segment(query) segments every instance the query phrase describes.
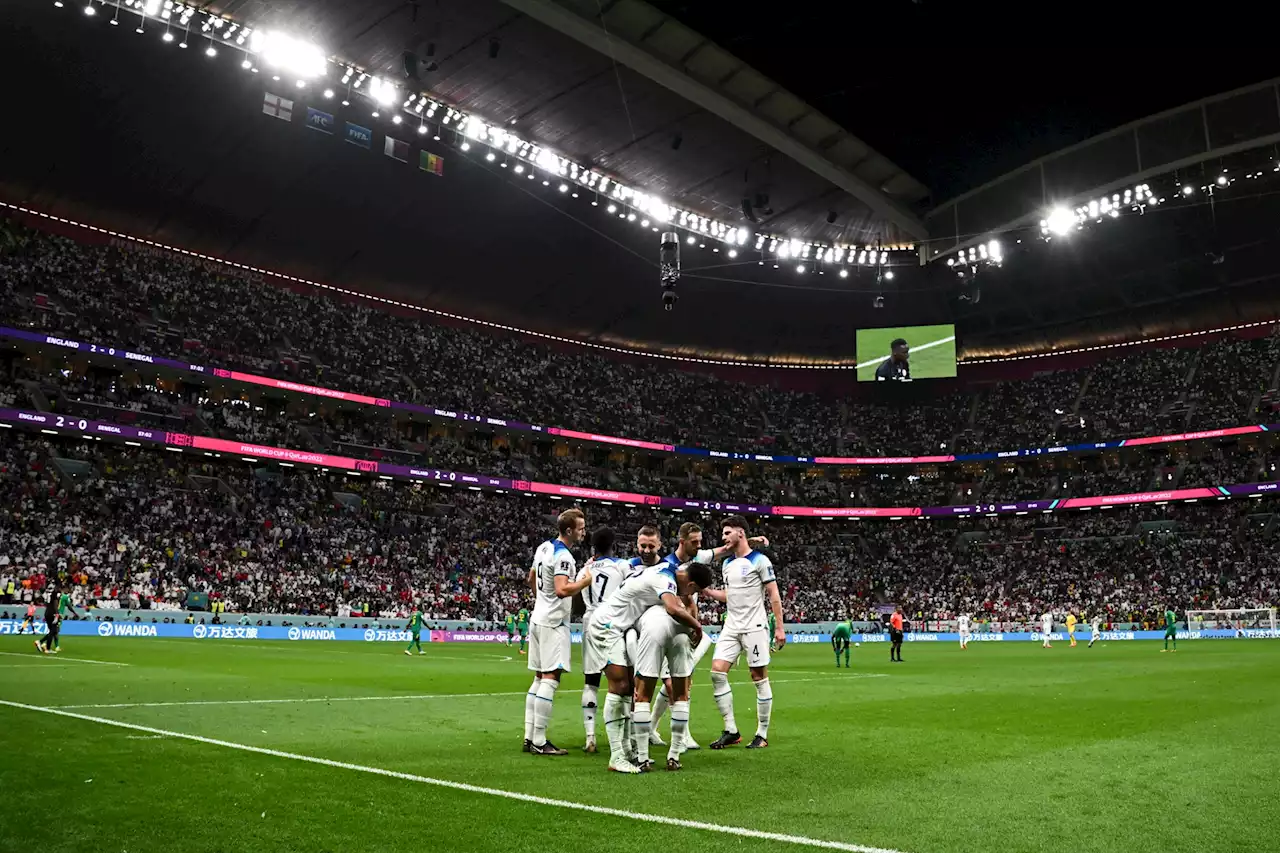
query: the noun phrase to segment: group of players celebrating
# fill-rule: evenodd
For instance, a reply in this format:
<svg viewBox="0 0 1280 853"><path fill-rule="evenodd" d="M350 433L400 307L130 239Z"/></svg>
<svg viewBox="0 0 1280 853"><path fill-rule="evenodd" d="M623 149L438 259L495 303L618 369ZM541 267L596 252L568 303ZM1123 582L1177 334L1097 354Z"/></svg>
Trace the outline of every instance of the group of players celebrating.
<svg viewBox="0 0 1280 853"><path fill-rule="evenodd" d="M535 674L525 702L524 751L545 757L568 754L548 740L547 731L562 674L571 671L570 615L573 597L581 592L585 606L582 638L584 751L596 754L596 717L602 675L607 687L603 710L611 771L628 774L645 773L655 766L649 756L651 744L668 746L666 770L679 771L684 751L700 748L689 733L690 681L694 668L712 644L703 632L698 607L700 594L726 606L726 616L714 651L711 678L715 701L723 721L722 734L709 746L715 750L741 743L727 673L744 654L757 697L757 730L747 748L766 748L772 704L768 673L770 652L786 644L780 596L771 560L754 548L768 546L765 537L747 538L745 519L733 515L722 522L722 546L703 550L701 528L692 522L681 525L677 550L662 557L660 530L647 524L637 532L636 557L627 560L614 556L615 532L600 527L592 536L592 559L579 570L570 549L586 537L586 518L576 507L559 514L558 537L539 545L527 578L536 595L530 621L528 667ZM670 743L665 744L657 734L657 724L669 706L671 717ZM715 588L712 566L720 560L723 586Z"/></svg>

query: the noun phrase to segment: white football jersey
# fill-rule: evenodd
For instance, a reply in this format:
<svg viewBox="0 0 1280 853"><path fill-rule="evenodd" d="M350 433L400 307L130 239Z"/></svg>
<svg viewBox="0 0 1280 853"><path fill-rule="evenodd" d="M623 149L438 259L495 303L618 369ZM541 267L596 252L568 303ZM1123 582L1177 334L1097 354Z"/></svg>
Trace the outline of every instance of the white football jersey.
<svg viewBox="0 0 1280 853"><path fill-rule="evenodd" d="M961 614L958 618L958 630L962 632L970 632L970 619L968 615Z"/></svg>
<svg viewBox="0 0 1280 853"><path fill-rule="evenodd" d="M742 557L734 557L723 563L723 573L727 600L726 615L723 632L746 632L756 630L767 630L767 617L764 586L777 580L770 559L763 554L754 550Z"/></svg>
<svg viewBox="0 0 1280 853"><path fill-rule="evenodd" d="M541 544L535 552L534 562L537 590L535 604L531 617L532 624L550 627L558 627L569 623L573 598L558 598L555 593L555 578L560 575L572 580L576 573L576 562L570 550L557 538Z"/></svg>
<svg viewBox="0 0 1280 853"><path fill-rule="evenodd" d="M1043 633L1050 633L1053 625L1053 618L1052 614L1047 613L1042 615L1041 620L1042 629Z"/></svg>
<svg viewBox="0 0 1280 853"><path fill-rule="evenodd" d="M596 609L616 593L633 569L626 559L614 557L595 558L586 564L578 575L579 581L588 570L594 580L582 592L585 609L583 617L584 624L589 620Z"/></svg>
<svg viewBox="0 0 1280 853"><path fill-rule="evenodd" d="M625 631L633 627L650 607L659 604L664 596L678 594L674 575L668 572L663 565L659 564L627 578L619 589L602 604L597 607L592 618L595 623L617 631Z"/></svg>

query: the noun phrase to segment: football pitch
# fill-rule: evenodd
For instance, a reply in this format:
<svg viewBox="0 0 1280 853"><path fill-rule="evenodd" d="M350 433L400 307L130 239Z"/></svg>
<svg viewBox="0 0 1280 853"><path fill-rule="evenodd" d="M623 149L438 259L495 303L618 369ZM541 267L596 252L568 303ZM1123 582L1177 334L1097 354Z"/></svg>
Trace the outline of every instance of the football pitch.
<svg viewBox="0 0 1280 853"><path fill-rule="evenodd" d="M538 758L521 752L524 698L530 679L521 656L503 646L428 645L426 656L405 657L398 645L65 637L61 657L37 655L28 638L0 637L0 849L81 850L431 851L784 850L826 849L910 853L1178 850L1250 852L1275 848L1280 836L1276 743L1280 741L1280 641L1183 641L1177 654L1161 654L1159 642L1120 642L1043 650L1036 644L907 644L904 664L890 664L887 647L868 644L852 650L852 669L836 669L828 646L791 646L775 656L773 718L768 749L689 752L682 772L626 777L606 772L607 756L582 754L581 675L566 674L549 734L570 755ZM708 745L720 729L703 661L695 675L690 727ZM737 669L733 674L738 722L747 739L754 730L755 694Z"/></svg>
<svg viewBox="0 0 1280 853"><path fill-rule="evenodd" d="M874 381L876 368L890 354L892 340L901 337L907 341L911 349L909 360L913 379L955 377L957 373L956 358L955 326L941 325L857 330L855 344L858 366L857 381Z"/></svg>

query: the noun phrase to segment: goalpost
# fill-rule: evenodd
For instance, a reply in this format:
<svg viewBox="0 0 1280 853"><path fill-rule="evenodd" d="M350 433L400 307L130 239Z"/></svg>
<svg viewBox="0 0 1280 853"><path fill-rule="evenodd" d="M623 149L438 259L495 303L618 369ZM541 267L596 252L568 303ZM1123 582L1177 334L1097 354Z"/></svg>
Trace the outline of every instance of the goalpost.
<svg viewBox="0 0 1280 853"><path fill-rule="evenodd" d="M1186 613L1188 630L1217 629L1247 629L1268 630L1273 632L1277 631L1277 610L1273 608L1245 608L1241 609L1191 610Z"/></svg>

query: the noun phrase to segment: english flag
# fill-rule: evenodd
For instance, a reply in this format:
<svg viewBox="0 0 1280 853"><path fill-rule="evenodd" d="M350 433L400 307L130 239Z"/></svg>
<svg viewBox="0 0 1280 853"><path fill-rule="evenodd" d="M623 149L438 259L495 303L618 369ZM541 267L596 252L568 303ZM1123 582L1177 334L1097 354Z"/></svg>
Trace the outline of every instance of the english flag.
<svg viewBox="0 0 1280 853"><path fill-rule="evenodd" d="M267 91L264 95L263 109L263 113L280 119L286 121L292 121L293 101L279 96Z"/></svg>

